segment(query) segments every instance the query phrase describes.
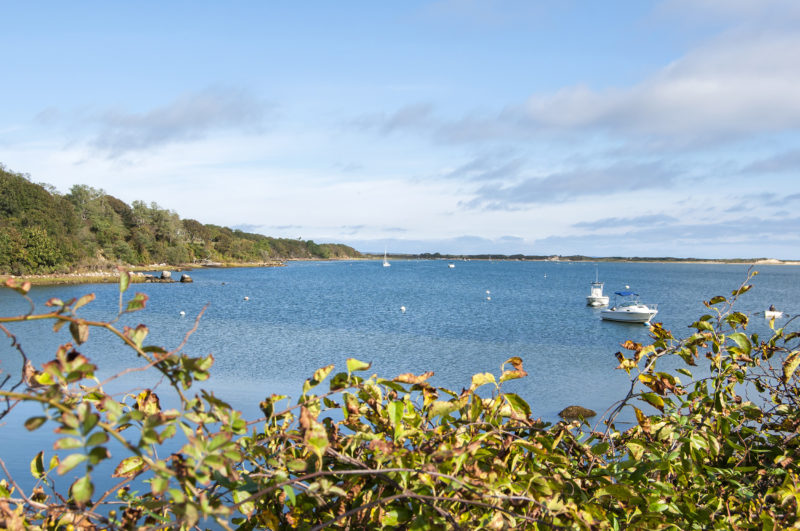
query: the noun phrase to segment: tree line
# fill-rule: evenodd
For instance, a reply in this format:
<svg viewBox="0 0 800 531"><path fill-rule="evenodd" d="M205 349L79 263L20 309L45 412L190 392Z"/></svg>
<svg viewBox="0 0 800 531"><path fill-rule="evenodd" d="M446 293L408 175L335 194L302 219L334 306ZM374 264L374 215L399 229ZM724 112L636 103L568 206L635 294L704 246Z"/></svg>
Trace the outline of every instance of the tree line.
<svg viewBox="0 0 800 531"><path fill-rule="evenodd" d="M73 185L67 194L61 194L52 185L32 183L28 175L12 172L0 164L0 273L25 274L64 272L78 268L95 268L116 265L142 265L160 263L176 265L206 261L217 262L261 262L289 259L324 259L357 257L361 254L351 247L340 244L318 244L312 241L276 238L201 222L193 219L182 219L173 211L162 208L155 202L133 201L130 205L102 190L85 185Z"/></svg>

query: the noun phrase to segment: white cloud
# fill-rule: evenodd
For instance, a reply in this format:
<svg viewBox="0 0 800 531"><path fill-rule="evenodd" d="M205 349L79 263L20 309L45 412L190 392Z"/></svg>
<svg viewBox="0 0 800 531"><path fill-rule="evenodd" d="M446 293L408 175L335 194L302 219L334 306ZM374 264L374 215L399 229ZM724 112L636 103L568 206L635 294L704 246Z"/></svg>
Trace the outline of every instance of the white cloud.
<svg viewBox="0 0 800 531"><path fill-rule="evenodd" d="M800 94L796 89L800 80L800 33L747 32L737 31L710 42L668 65L655 75L632 87L599 91L582 86L568 87L555 93L533 95L523 109L531 125L560 129L597 128L621 134L686 135L693 137L727 137L733 135L787 130L800 127Z"/></svg>

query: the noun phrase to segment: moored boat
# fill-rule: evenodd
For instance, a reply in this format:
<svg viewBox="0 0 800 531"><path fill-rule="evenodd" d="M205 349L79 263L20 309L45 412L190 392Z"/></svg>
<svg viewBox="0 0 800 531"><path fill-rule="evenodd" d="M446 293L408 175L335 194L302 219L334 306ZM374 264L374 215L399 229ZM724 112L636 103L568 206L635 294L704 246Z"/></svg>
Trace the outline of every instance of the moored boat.
<svg viewBox="0 0 800 531"><path fill-rule="evenodd" d="M657 305L641 303L638 299L638 294L631 291L617 291L615 294L615 304L610 308L601 310L601 318L605 320L635 323L648 323L658 312ZM622 300L618 301L617 296Z"/></svg>
<svg viewBox="0 0 800 531"><path fill-rule="evenodd" d="M599 281L597 270L596 272L596 279L591 284L590 294L586 297L588 306L597 307L609 305L609 297L603 294L603 283Z"/></svg>

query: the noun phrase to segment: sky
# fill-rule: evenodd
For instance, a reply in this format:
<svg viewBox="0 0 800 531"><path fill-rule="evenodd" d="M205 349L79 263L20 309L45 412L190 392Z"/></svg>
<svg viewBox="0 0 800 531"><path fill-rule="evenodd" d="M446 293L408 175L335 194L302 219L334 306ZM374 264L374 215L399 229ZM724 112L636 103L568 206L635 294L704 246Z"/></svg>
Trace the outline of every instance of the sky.
<svg viewBox="0 0 800 531"><path fill-rule="evenodd" d="M77 183L99 188L124 201L153 202L186 218L272 236L348 244L363 252L418 253L800 259L800 3L795 0L552 0L324 1L18 2L0 0L0 165L67 193Z"/></svg>

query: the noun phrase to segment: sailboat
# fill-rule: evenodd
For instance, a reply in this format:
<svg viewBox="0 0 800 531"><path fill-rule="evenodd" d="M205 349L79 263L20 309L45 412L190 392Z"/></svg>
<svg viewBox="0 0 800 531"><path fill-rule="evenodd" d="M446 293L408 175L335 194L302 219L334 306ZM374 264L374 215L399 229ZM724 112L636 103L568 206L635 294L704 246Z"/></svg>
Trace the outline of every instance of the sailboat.
<svg viewBox="0 0 800 531"><path fill-rule="evenodd" d="M383 262L383 267L389 267L392 265L388 262L387 258L386 249L385 250Z"/></svg>

